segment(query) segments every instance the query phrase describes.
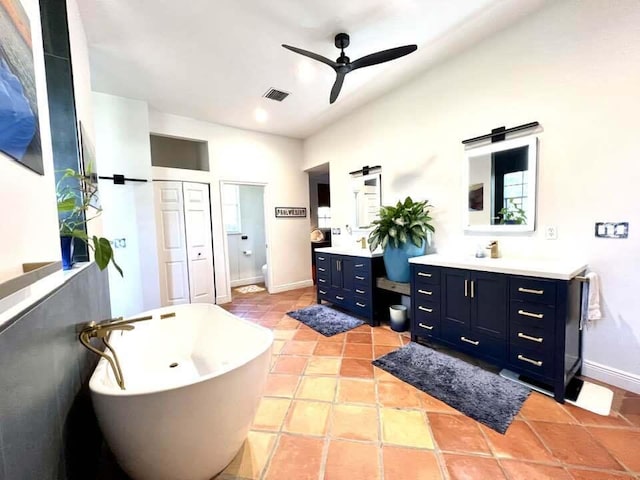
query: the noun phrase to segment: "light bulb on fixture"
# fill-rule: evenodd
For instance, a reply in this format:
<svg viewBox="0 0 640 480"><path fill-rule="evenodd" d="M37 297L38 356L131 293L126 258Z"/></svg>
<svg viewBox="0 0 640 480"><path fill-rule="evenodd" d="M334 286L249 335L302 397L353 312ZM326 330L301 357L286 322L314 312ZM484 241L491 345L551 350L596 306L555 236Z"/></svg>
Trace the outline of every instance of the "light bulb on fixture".
<svg viewBox="0 0 640 480"><path fill-rule="evenodd" d="M268 113L263 109L259 107L255 109L254 115L257 122L262 123L266 122L268 118Z"/></svg>

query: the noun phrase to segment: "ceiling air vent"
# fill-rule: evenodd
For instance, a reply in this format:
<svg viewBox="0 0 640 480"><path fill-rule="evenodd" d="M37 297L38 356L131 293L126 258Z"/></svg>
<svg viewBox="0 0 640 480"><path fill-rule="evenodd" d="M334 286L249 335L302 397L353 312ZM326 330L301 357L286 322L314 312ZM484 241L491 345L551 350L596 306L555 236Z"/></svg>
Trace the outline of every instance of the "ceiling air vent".
<svg viewBox="0 0 640 480"><path fill-rule="evenodd" d="M276 88L271 88L262 96L279 102L283 101L286 97L290 95L290 93L275 89Z"/></svg>

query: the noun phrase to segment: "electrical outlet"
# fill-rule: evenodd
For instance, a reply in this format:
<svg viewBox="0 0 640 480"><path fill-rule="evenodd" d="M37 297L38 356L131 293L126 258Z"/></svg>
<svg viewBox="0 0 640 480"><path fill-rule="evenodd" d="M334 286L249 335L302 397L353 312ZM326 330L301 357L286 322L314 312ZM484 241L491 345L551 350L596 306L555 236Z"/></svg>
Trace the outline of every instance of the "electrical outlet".
<svg viewBox="0 0 640 480"><path fill-rule="evenodd" d="M545 229L545 239L550 240L556 240L558 232L557 231L557 227L555 226L546 226Z"/></svg>

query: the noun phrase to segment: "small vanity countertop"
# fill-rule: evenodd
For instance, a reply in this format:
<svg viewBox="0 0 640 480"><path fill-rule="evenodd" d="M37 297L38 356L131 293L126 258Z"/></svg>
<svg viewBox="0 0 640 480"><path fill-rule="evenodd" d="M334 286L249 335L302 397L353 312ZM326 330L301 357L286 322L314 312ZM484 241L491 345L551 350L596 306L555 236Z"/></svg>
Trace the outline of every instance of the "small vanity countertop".
<svg viewBox="0 0 640 480"><path fill-rule="evenodd" d="M559 259L555 260L530 258L499 258L495 259L490 257L478 258L471 256L460 256L441 254L431 254L412 258L408 261L411 263L490 272L564 280L570 280L587 268L587 264L569 259Z"/></svg>
<svg viewBox="0 0 640 480"><path fill-rule="evenodd" d="M372 253L368 247L363 249L361 248L346 246L341 247L339 246L326 247L316 248L314 252L321 253L360 257L370 258L379 257L383 255L382 250L377 250Z"/></svg>

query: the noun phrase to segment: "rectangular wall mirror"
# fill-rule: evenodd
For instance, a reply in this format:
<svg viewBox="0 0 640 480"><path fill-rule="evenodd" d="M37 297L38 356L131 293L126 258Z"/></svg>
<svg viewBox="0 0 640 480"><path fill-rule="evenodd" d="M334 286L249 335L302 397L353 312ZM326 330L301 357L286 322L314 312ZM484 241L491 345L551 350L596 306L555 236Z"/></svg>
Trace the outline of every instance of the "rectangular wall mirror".
<svg viewBox="0 0 640 480"><path fill-rule="evenodd" d="M465 150L463 215L465 230L483 232L519 232L534 231L535 227L537 150L537 136L525 136Z"/></svg>
<svg viewBox="0 0 640 480"><path fill-rule="evenodd" d="M372 222L378 217L381 204L381 173L375 173L354 177L351 182L353 199L352 203L353 207L353 224L355 229L366 229L370 228Z"/></svg>

